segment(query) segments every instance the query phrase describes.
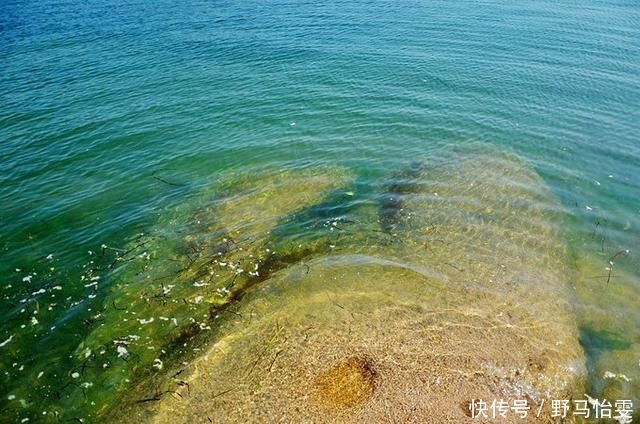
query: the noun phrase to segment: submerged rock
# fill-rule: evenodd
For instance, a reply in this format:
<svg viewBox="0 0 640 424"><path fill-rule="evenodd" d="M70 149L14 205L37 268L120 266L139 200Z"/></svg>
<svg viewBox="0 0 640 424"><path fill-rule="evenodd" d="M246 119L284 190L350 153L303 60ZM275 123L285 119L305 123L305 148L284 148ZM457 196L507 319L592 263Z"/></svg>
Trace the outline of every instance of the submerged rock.
<svg viewBox="0 0 640 424"><path fill-rule="evenodd" d="M319 400L323 402L327 407L339 409L349 408L367 401L373 394L375 387L376 374L375 367L372 360L366 356L354 356L338 362L322 373L316 378L315 385L315 393Z"/></svg>
<svg viewBox="0 0 640 424"><path fill-rule="evenodd" d="M556 228L559 210L552 195L535 172L515 156L499 153L457 153L454 160L444 161L426 171L418 170L414 178L424 181L419 190L403 192L403 215L394 217L394 242L362 246L362 235L332 252L276 272L270 280L253 288L239 304L236 315L220 323L218 340L198 359L179 372L185 386L174 387L178 395L126 410L126 414L155 422L264 422L268 421L359 422L469 422L472 400L526 401L530 408L529 421L551 421L549 405L536 417L537 408L552 399L569 399L584 392L585 365L573 309L567 253ZM510 414L505 421L524 422L520 415Z"/></svg>
<svg viewBox="0 0 640 424"><path fill-rule="evenodd" d="M640 324L640 299L638 295L638 279L623 267L626 263L621 260L608 276L608 268L612 267L610 260L614 253L596 255L578 249L575 253L576 258L578 303L578 314L580 321L580 338L587 356L587 365L590 376L586 391L592 397L612 401L633 400L637 416L637 403L640 398ZM627 263L634 263L631 259Z"/></svg>
<svg viewBox="0 0 640 424"><path fill-rule="evenodd" d="M387 184L385 193L381 195L379 200L380 206L380 222L384 231L393 232L397 224L401 219L406 196L420 191L421 185L421 178L424 165L422 162L416 161L407 169L392 178Z"/></svg>
<svg viewBox="0 0 640 424"><path fill-rule="evenodd" d="M278 244L279 251L274 251L271 232L295 218L295 213L320 203L333 192L346 186L351 178L344 169L324 168L229 176L175 208L162 214L154 228L134 240L113 262L116 269L110 277L113 282L94 329L76 351L77 368L73 370L93 385L73 391L77 385L66 384L62 399L63 409L85 405L89 416L107 414L121 399L149 401L167 393L160 388L164 383L166 367L198 351L197 336L215 328L225 314L232 314L228 307L240 298L246 289L268 278L270 274L287 265L287 261L310 253L282 243ZM154 392L145 398L140 396L150 389Z"/></svg>

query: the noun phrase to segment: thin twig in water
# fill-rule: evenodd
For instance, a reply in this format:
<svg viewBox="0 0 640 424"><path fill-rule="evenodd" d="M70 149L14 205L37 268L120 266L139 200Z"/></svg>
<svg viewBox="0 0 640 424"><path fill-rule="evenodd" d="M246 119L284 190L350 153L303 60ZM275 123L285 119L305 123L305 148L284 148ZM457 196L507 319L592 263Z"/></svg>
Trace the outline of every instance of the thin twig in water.
<svg viewBox="0 0 640 424"><path fill-rule="evenodd" d="M333 299L331 297L329 294L330 293L326 293L327 298L329 299L331 303L335 305L337 307L348 312L351 316L351 317L355 319L354 313L350 310L346 308L342 305L338 303Z"/></svg>
<svg viewBox="0 0 640 424"><path fill-rule="evenodd" d="M629 249L625 249L618 252L609 259L608 264L609 262L607 281L607 285L610 283L613 269L615 261L618 257L624 254L628 254L629 253Z"/></svg>
<svg viewBox="0 0 640 424"><path fill-rule="evenodd" d="M276 360L282 351L280 350L278 350L274 356L269 367L268 371L271 372L274 364Z"/></svg>
<svg viewBox="0 0 640 424"><path fill-rule="evenodd" d="M264 348L258 356L248 371L245 375L246 378L251 374L258 364L267 353L273 346L273 345L279 337L282 330L279 325L279 321L276 321L276 329L273 335L270 340L266 343Z"/></svg>
<svg viewBox="0 0 640 424"><path fill-rule="evenodd" d="M328 293L326 293L327 298L331 301L330 302L341 309L346 309L341 305L339 304L330 297Z"/></svg>
<svg viewBox="0 0 640 424"><path fill-rule="evenodd" d="M166 180L156 175L157 171L155 171L152 173L152 177L159 181L164 183L168 185L175 186L181 186L184 184L173 183Z"/></svg>
<svg viewBox="0 0 640 424"><path fill-rule="evenodd" d="M182 380L177 383L179 387L186 387L187 389L188 394L190 394L190 386L188 382L182 381Z"/></svg>
<svg viewBox="0 0 640 424"><path fill-rule="evenodd" d="M228 389L215 395L210 399L213 399L219 397L232 391L232 389Z"/></svg>
<svg viewBox="0 0 640 424"><path fill-rule="evenodd" d="M463 272L464 270L448 262L442 262L446 265L447 265L452 268L460 272Z"/></svg>

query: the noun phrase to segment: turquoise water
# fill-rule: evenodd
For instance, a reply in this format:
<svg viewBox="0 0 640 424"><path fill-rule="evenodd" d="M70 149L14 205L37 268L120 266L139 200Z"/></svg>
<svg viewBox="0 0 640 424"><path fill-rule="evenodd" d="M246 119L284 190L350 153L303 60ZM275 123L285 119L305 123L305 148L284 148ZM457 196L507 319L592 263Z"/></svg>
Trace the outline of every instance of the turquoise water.
<svg viewBox="0 0 640 424"><path fill-rule="evenodd" d="M94 327L91 320L115 281L109 277L110 249L123 249L141 232L148 232L168 208L191 201L221 175L275 168L293 170L318 166L339 166L350 170L370 191L413 160L452 145L484 143L513 151L533 165L567 210L566 238L578 264L589 263L588 280L609 288L605 293L636 293L640 286L638 263L640 216L640 6L632 1L548 2L428 2L424 1L334 2L203 2L9 1L0 4L0 277L0 387L2 419L9 422L25 417L55 419L54 410L65 419L92 414L91 396L65 405L63 385L80 385L71 376L80 365L74 352ZM640 334L626 331L639 325L636 299L623 295L604 312L608 320L597 329L584 325L582 341L594 373L600 372L596 362L609 352L640 350ZM579 296L575 304L587 324L597 295ZM631 251L615 260L614 277L607 287L607 261L625 248ZM613 370L640 378L640 368ZM86 287L94 276L100 276L100 285ZM610 355L609 368L616 368L616 355Z"/></svg>

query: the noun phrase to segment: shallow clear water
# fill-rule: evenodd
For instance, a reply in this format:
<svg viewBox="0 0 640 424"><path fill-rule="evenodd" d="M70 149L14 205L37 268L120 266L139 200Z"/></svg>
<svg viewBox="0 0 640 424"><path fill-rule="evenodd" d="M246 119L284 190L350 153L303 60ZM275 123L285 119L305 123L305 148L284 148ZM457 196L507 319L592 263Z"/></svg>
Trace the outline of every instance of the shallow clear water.
<svg viewBox="0 0 640 424"><path fill-rule="evenodd" d="M309 216L277 200L271 215L262 208L258 224L246 226L253 213L245 204L225 210L231 221L223 224L259 238L285 215L295 218L275 232L275 240L313 240L326 228L301 222L349 218L355 209L374 205L386 183L420 157L429 168L429 159L452 147L480 144L515 153L536 170L557 198L558 226L569 249L580 340L587 356L590 393L599 395L608 389L603 372L621 373L633 380L612 391L614 397L638 396L640 337L638 313L640 200L640 8L632 1L549 2L539 1L516 4L497 2L173 2L32 2L11 0L0 5L0 307L0 394L3 420L43 416L54 421L56 411L66 418L96 414L95 398L114 399L136 381L129 375L97 385L84 376L104 375L82 359L84 346L114 334L108 316L96 316L104 307L117 315L118 285L139 271L112 266L117 251L121 255L149 236L156 251L171 250L183 236L201 234L202 228L186 225L202 205L224 205L232 185L239 194L257 180L267 181L278 168L298 177L296 202ZM323 208L313 209L327 191L334 192ZM626 248L631 251L617 256L609 279L608 261Z"/></svg>

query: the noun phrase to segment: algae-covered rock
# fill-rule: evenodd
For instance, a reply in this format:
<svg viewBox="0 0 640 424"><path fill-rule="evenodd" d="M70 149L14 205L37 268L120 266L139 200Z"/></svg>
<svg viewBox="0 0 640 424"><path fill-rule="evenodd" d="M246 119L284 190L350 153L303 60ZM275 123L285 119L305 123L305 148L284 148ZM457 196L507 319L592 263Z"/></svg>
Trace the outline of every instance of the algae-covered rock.
<svg viewBox="0 0 640 424"><path fill-rule="evenodd" d="M640 300L638 293L638 279L624 269L625 262L633 262L628 258L620 258L618 262L610 261L616 252L596 255L579 249L576 254L578 306L577 311L580 321L580 338L587 355L587 363L590 379L585 392L596 399L607 399L611 401L630 400L636 402L635 407L640 396Z"/></svg>
<svg viewBox="0 0 640 424"><path fill-rule="evenodd" d="M460 422L469 420L471 400L526 400L531 408L530 421L550 421L550 408L542 409L537 420L533 414L545 399L567 399L582 393L586 367L574 315L566 248L559 237L556 222L561 211L535 171L513 155L496 152L449 152L411 168L411 187L392 181L382 192L394 195L392 202L382 202L374 222L364 223L373 216L366 207L359 219L362 233L345 238L337 248L275 273L271 279L256 287L238 304L237 314L220 323L218 340L200 358L180 372L186 386L175 388L179 394L126 412L156 422ZM505 421L524 422L519 415L510 415ZM380 243L362 246L363 239Z"/></svg>
<svg viewBox="0 0 640 424"><path fill-rule="evenodd" d="M345 170L337 168L320 169L287 170L254 174L226 175L206 189L161 214L155 227L137 237L124 249L118 250L109 279L113 281L102 310L95 315L94 329L76 351L78 367L69 377L72 386L82 388L65 395L62 403L92 405L85 409L101 414L109 411L124 394L129 401L142 401L140 391L132 388L142 381L146 390L157 385L150 399L166 394L160 387L164 379L153 376L164 376L166 366L199 348L191 341L200 334L215 329L217 320L227 311L229 305L240 298L245 289L267 278L270 273L282 266L287 257L296 257L295 246L286 251L273 251L271 231L288 224L297 212L321 203L324 198L347 185L351 179ZM87 283L96 287L103 283L97 278Z"/></svg>

